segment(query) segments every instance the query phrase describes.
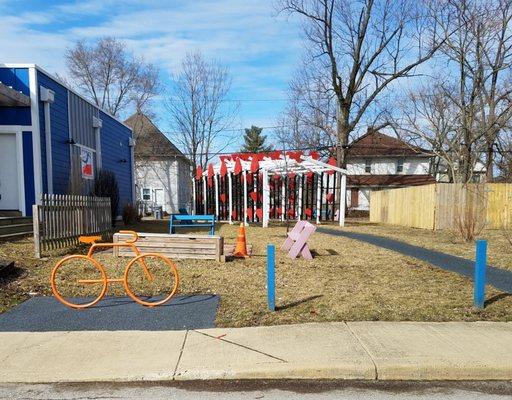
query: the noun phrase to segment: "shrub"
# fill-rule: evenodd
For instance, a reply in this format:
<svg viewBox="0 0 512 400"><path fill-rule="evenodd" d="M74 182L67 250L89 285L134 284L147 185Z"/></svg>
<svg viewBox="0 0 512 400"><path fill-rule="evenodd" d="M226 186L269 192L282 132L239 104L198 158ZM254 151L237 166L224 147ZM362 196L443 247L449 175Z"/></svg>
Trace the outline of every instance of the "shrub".
<svg viewBox="0 0 512 400"><path fill-rule="evenodd" d="M480 184L476 184L474 185L466 185L462 186L459 197L456 200L454 205L455 209L454 221L455 227L462 239L468 242L473 241L484 230L486 223L486 195L485 186Z"/></svg>
<svg viewBox="0 0 512 400"><path fill-rule="evenodd" d="M125 225L130 225L136 222L140 222L141 218L141 216L138 212L138 210L136 206L135 206L131 203L127 203L123 208L122 218Z"/></svg>
<svg viewBox="0 0 512 400"><path fill-rule="evenodd" d="M92 195L100 197L109 197L111 201L112 226L115 226L117 216L117 212L119 203L119 190L117 182L115 175L112 171L106 170L100 170L96 175L94 182L94 187L92 193Z"/></svg>

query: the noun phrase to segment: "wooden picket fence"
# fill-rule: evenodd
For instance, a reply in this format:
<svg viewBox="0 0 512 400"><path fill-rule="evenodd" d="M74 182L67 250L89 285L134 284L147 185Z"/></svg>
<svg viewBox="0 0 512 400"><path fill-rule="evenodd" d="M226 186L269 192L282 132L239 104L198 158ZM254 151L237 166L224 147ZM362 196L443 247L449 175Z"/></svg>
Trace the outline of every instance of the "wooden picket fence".
<svg viewBox="0 0 512 400"><path fill-rule="evenodd" d="M481 220L485 227L491 229L512 229L512 184L501 183L479 184L470 184L466 185L450 183L439 183L430 185L375 191L371 191L370 208L370 221L426 229L453 229L463 214L468 212L475 215L475 219Z"/></svg>
<svg viewBox="0 0 512 400"><path fill-rule="evenodd" d="M83 235L112 235L112 224L110 198L106 197L99 197L72 195L57 195L43 194L40 204L33 206L33 217L35 256L39 259L44 251L56 249L78 244L78 238Z"/></svg>

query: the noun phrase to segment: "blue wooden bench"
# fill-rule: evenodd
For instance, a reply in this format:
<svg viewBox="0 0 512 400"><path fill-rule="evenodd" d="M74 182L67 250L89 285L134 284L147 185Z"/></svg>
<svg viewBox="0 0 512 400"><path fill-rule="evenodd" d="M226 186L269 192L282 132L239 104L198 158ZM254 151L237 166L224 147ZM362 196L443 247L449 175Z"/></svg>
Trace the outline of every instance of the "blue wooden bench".
<svg viewBox="0 0 512 400"><path fill-rule="evenodd" d="M210 235L215 235L215 215L193 215L175 214L171 214L170 221L170 233L174 235L176 228L185 228L202 227L206 227L210 228Z"/></svg>
<svg viewBox="0 0 512 400"><path fill-rule="evenodd" d="M187 210L184 208L179 208L179 210L178 210L180 215L189 215ZM192 224L192 221L188 220L190 221L181 221L180 224L184 225L188 225Z"/></svg>

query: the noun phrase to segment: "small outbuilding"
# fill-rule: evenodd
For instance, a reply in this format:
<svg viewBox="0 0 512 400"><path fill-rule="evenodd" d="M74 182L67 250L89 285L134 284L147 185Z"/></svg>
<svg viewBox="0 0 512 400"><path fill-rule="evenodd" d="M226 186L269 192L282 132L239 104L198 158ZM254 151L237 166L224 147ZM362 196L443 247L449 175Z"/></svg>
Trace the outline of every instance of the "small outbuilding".
<svg viewBox="0 0 512 400"><path fill-rule="evenodd" d="M87 195L91 193L95 177L100 169L109 170L115 174L119 188L119 212L126 203L134 203L133 141L131 128L84 98L58 79L34 64L0 64L0 211L7 210L19 211L23 216L31 215L33 203L39 202L43 194L78 194Z"/></svg>

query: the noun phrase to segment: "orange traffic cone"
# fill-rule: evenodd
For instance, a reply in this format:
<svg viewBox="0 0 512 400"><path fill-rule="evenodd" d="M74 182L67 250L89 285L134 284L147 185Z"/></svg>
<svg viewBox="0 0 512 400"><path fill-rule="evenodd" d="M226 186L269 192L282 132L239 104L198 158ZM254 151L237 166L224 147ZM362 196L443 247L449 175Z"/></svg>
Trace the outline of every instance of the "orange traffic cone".
<svg viewBox="0 0 512 400"><path fill-rule="evenodd" d="M244 223L241 223L237 239L236 245L233 256L236 257L240 257L244 258L248 257L246 239L245 228Z"/></svg>

